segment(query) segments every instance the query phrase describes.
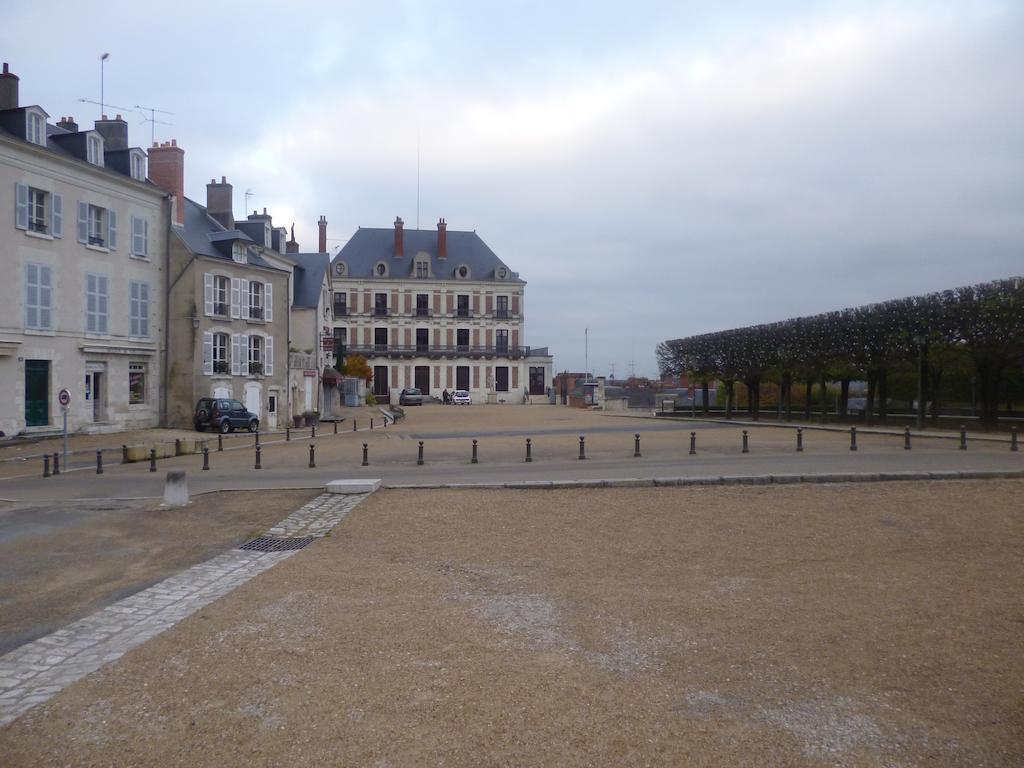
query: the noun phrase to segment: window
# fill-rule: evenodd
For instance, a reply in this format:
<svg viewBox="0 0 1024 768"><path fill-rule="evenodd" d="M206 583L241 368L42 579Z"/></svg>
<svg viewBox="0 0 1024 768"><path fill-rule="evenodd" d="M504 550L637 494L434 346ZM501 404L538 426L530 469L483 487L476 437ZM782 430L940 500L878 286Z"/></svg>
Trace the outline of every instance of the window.
<svg viewBox="0 0 1024 768"><path fill-rule="evenodd" d="M232 243L232 258L236 263L245 264L247 263L247 250L244 244L238 242Z"/></svg>
<svg viewBox="0 0 1024 768"><path fill-rule="evenodd" d="M212 336L212 372L215 374L229 374L229 369L228 353L229 337L227 333L214 333Z"/></svg>
<svg viewBox="0 0 1024 768"><path fill-rule="evenodd" d="M385 316L388 314L387 299L387 293L376 293L374 296L374 314L378 316Z"/></svg>
<svg viewBox="0 0 1024 768"><path fill-rule="evenodd" d="M26 121L26 138L29 142L46 147L46 117L38 112L31 111L27 113Z"/></svg>
<svg viewBox="0 0 1024 768"><path fill-rule="evenodd" d="M387 265L383 263L378 263L375 267L375 271L378 276L382 277L387 275Z"/></svg>
<svg viewBox="0 0 1024 768"><path fill-rule="evenodd" d="M429 262L425 260L417 260L415 266L416 278L429 278Z"/></svg>
<svg viewBox="0 0 1024 768"><path fill-rule="evenodd" d="M93 135L87 137L87 159L89 163L103 167L103 141L101 137Z"/></svg>
<svg viewBox="0 0 1024 768"><path fill-rule="evenodd" d="M145 403L146 367L144 363L139 363L129 362L129 404L141 404Z"/></svg>
<svg viewBox="0 0 1024 768"><path fill-rule="evenodd" d="M264 340L262 336L253 335L249 337L248 352L248 372L251 374L258 374L263 373L263 350Z"/></svg>
<svg viewBox="0 0 1024 768"><path fill-rule="evenodd" d="M373 371L373 394L379 396L388 395L389 391L388 384L388 366L374 366Z"/></svg>
<svg viewBox="0 0 1024 768"><path fill-rule="evenodd" d="M347 339L347 328L340 327L335 327L333 330L334 352L336 359L340 361L346 355Z"/></svg>
<svg viewBox="0 0 1024 768"><path fill-rule="evenodd" d="M386 328L374 328L374 339L375 351L380 352L386 352L388 344L388 332Z"/></svg>
<svg viewBox="0 0 1024 768"><path fill-rule="evenodd" d="M108 333L108 279L106 275L87 273L86 278L86 332L102 334Z"/></svg>
<svg viewBox="0 0 1024 768"><path fill-rule="evenodd" d="M229 278L222 276L213 276L213 305L212 314L218 316L227 317L229 313L229 293L230 287Z"/></svg>
<svg viewBox="0 0 1024 768"><path fill-rule="evenodd" d="M62 197L58 195L22 184L16 184L15 207L15 227L19 229L58 237L62 237Z"/></svg>
<svg viewBox="0 0 1024 768"><path fill-rule="evenodd" d="M78 206L78 241L89 245L105 247L113 251L117 246L117 236L116 215L115 211L79 201Z"/></svg>
<svg viewBox="0 0 1024 768"><path fill-rule="evenodd" d="M50 266L28 263L26 267L26 311L25 322L26 328L41 330L50 330L52 326L52 275Z"/></svg>
<svg viewBox="0 0 1024 768"><path fill-rule="evenodd" d="M131 174L132 178L138 181L145 181L146 177L146 160L144 155L140 152L133 152L131 155Z"/></svg>
<svg viewBox="0 0 1024 768"><path fill-rule="evenodd" d="M457 351L461 353L467 353L469 349L469 343L470 333L469 329L456 329Z"/></svg>
<svg viewBox="0 0 1024 768"><path fill-rule="evenodd" d="M416 294L416 315L420 317L429 316L429 298L428 294Z"/></svg>
<svg viewBox="0 0 1024 768"><path fill-rule="evenodd" d="M130 335L137 337L149 337L149 306L148 301L149 287L147 282L130 281Z"/></svg>
<svg viewBox="0 0 1024 768"><path fill-rule="evenodd" d="M509 368L506 366L495 366L495 389L499 392L509 392Z"/></svg>
<svg viewBox="0 0 1024 768"><path fill-rule="evenodd" d="M495 317L498 319L508 319L510 316L508 308L508 296L502 296L500 295L496 297L496 310Z"/></svg>
<svg viewBox="0 0 1024 768"><path fill-rule="evenodd" d="M508 330L499 329L495 331L495 348L498 353L508 353Z"/></svg>
<svg viewBox="0 0 1024 768"><path fill-rule="evenodd" d="M469 302L469 295L457 295L457 317L470 317Z"/></svg>
<svg viewBox="0 0 1024 768"><path fill-rule="evenodd" d="M347 315L347 296L345 292L335 292L333 295L333 313L334 317L343 317Z"/></svg>
<svg viewBox="0 0 1024 768"><path fill-rule="evenodd" d="M131 216L132 236L132 246L131 251L132 255L144 258L148 258L148 220L140 217Z"/></svg>
<svg viewBox="0 0 1024 768"><path fill-rule="evenodd" d="M421 328L415 330L416 338L416 349L417 353L425 353L429 351L429 329Z"/></svg>
<svg viewBox="0 0 1024 768"><path fill-rule="evenodd" d="M249 295L248 299L249 307L249 312L248 317L251 319L263 319L264 314L263 309L263 283L255 281L249 281Z"/></svg>

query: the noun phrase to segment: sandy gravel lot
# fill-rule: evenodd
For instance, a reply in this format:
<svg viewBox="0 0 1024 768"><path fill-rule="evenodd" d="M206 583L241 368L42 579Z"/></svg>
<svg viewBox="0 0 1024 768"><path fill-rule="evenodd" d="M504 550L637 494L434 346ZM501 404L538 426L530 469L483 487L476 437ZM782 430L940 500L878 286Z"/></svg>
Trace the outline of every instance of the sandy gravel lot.
<svg viewBox="0 0 1024 768"><path fill-rule="evenodd" d="M396 766L668 765L1013 766L1024 764L1024 540L1019 481L847 485L528 491L385 491L374 495L320 542L0 730L0 751L6 765Z"/></svg>

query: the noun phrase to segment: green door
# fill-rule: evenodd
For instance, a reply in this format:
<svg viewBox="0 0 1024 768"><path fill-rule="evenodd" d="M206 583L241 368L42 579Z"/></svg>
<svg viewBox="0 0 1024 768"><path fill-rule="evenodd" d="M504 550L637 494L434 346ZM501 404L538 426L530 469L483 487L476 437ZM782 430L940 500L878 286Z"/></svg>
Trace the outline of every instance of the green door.
<svg viewBox="0 0 1024 768"><path fill-rule="evenodd" d="M49 425L49 361L25 360L25 411L26 427Z"/></svg>

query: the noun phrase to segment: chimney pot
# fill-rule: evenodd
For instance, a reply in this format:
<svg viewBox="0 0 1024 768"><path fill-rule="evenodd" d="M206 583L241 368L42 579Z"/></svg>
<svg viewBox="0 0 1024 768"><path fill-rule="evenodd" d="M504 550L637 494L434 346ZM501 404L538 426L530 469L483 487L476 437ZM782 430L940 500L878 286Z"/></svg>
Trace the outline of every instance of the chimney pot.
<svg viewBox="0 0 1024 768"><path fill-rule="evenodd" d="M447 257L446 238L446 222L444 218L440 218L437 227L438 228L437 243L438 259L444 259Z"/></svg>
<svg viewBox="0 0 1024 768"><path fill-rule="evenodd" d="M327 221L325 215L321 215L318 222L319 232L319 253L327 253Z"/></svg>
<svg viewBox="0 0 1024 768"><path fill-rule="evenodd" d="M14 109L18 107L19 97L19 78L14 74L10 72L8 63L3 63L3 72L0 78L0 110Z"/></svg>
<svg viewBox="0 0 1024 768"><path fill-rule="evenodd" d="M3 74L5 75L9 74L9 66L7 62L3 62Z"/></svg>
<svg viewBox="0 0 1024 768"><path fill-rule="evenodd" d="M394 224L394 257L402 257L404 253L403 222L400 217L396 217Z"/></svg>
<svg viewBox="0 0 1024 768"><path fill-rule="evenodd" d="M172 139L171 142L171 146L177 147L176 139Z"/></svg>

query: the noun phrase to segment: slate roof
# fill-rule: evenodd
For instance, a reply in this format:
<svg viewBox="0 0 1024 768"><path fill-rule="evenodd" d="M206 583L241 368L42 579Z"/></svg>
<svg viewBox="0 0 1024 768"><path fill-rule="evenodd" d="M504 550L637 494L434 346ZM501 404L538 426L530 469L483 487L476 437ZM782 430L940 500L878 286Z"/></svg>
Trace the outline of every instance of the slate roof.
<svg viewBox="0 0 1024 768"><path fill-rule="evenodd" d="M239 230L228 230L219 222L208 215L206 208L185 197L184 206L184 226L172 228L188 249L195 254L227 261L232 261L230 253L225 253L215 246L215 242L239 240L249 243L253 242L247 235ZM268 262L257 254L249 254L248 265L279 271L283 271Z"/></svg>
<svg viewBox="0 0 1024 768"><path fill-rule="evenodd" d="M329 255L325 253L291 253L283 256L295 263L296 267L293 272L293 308L310 308L315 309L318 305L325 275L329 267L330 259Z"/></svg>
<svg viewBox="0 0 1024 768"><path fill-rule="evenodd" d="M455 270L464 264L469 270L468 280L526 284L487 245L475 232L448 230L446 234L447 259L439 259L437 255L437 230L405 229L403 233L403 257L393 257L394 228L359 228L331 262L343 261L346 266L345 278L374 278L374 267L379 261L388 264L389 279L403 279L415 276L413 259L422 251L430 255L433 279L455 280ZM508 269L509 277L503 280L496 277L496 271L502 267Z"/></svg>

